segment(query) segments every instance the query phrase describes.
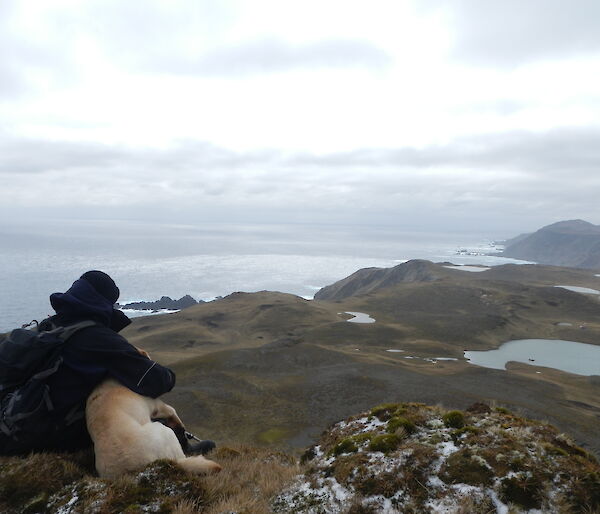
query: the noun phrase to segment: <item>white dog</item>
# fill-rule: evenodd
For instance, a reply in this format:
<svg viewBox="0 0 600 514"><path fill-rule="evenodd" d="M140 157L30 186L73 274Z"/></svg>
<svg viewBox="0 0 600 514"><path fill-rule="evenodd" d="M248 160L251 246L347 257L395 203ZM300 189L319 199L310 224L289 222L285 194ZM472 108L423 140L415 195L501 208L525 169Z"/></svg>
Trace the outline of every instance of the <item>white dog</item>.
<svg viewBox="0 0 600 514"><path fill-rule="evenodd" d="M173 430L159 422L153 422L152 419L166 419L170 426L183 428L183 424L174 409L160 400L142 396L134 392L112 379L108 379L95 388L87 400L86 411L87 427L94 444L96 468L101 478L114 478L130 471L138 470L158 459L170 459L189 472L200 474L220 471L221 467L216 463L201 456L186 457Z"/></svg>

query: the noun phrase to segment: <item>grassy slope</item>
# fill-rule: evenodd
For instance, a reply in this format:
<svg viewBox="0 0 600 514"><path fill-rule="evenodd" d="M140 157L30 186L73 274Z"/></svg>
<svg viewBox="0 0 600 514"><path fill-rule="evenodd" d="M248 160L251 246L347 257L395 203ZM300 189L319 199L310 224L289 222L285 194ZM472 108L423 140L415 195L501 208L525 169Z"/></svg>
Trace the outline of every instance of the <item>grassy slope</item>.
<svg viewBox="0 0 600 514"><path fill-rule="evenodd" d="M439 281L397 284L369 294L337 301L310 301L280 293L237 293L219 301L193 307L177 314L137 319L125 334L133 343L148 349L157 360L170 364L178 374L177 388L167 396L193 431L219 441L269 445L277 447L300 448L309 444L328 424L383 401L418 401L462 408L480 399L498 401L537 419L547 419L572 432L579 443L599 453L600 442L595 428L600 410L600 384L592 379L549 370L539 375L532 366L512 364L508 372L474 367L463 361L462 350L494 348L509 339L543 337L597 343L600 339L600 307L598 299L549 286L563 284L600 288L600 280L588 272L558 268L505 266L481 273L471 273L435 266ZM370 326L345 322L344 311L365 311L378 321ZM431 362L420 359L404 359L408 355L419 357L453 357L460 360ZM406 354L385 352L391 348L405 349ZM573 327L558 327L556 322L571 322ZM585 321L587 330L577 328Z"/></svg>

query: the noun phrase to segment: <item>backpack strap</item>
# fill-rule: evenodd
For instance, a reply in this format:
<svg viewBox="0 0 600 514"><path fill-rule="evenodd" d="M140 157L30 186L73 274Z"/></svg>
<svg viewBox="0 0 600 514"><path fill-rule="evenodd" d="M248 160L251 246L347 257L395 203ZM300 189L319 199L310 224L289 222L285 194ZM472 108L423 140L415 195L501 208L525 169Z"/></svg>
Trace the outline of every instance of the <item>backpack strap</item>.
<svg viewBox="0 0 600 514"><path fill-rule="evenodd" d="M85 328L97 325L98 323L90 320L86 320L75 324L69 325L63 327L59 327L53 330L49 331L49 333L56 333L57 337L64 342L65 342L77 332Z"/></svg>

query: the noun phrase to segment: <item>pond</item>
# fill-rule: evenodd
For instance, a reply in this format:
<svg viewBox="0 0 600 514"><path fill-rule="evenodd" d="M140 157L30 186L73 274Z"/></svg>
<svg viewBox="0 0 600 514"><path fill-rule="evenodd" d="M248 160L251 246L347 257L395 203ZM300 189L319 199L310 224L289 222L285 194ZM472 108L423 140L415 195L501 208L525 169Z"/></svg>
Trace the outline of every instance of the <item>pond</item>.
<svg viewBox="0 0 600 514"><path fill-rule="evenodd" d="M481 266L457 265L446 265L443 267L450 269L454 269L462 271L475 272L483 272L488 270L492 268Z"/></svg>
<svg viewBox="0 0 600 514"><path fill-rule="evenodd" d="M481 351L465 351L464 356L471 364L496 369L505 369L506 362L513 361L534 365L553 368L580 375L600 375L600 346L563 340L527 339L511 341L503 344L497 350Z"/></svg>
<svg viewBox="0 0 600 514"><path fill-rule="evenodd" d="M575 292L586 294L591 294L600 295L600 291L594 289L576 286L560 285L558 285L554 287L558 287L566 289Z"/></svg>
<svg viewBox="0 0 600 514"><path fill-rule="evenodd" d="M345 313L350 315L355 316L354 317L347 320L348 322L359 323L374 323L376 320L370 317L368 314L360 312L352 312L350 311Z"/></svg>

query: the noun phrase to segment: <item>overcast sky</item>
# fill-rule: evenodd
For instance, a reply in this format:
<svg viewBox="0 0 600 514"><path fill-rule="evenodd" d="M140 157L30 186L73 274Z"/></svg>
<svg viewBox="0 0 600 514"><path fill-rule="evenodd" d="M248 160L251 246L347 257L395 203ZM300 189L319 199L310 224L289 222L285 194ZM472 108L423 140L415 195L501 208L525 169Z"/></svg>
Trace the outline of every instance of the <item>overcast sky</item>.
<svg viewBox="0 0 600 514"><path fill-rule="evenodd" d="M157 217L176 220L317 221L382 223L419 228L492 228L510 235L563 219L582 218L600 225L600 2L596 0L370 0L238 0L1 0L0 5L0 208L3 213L42 213L46 216Z"/></svg>

